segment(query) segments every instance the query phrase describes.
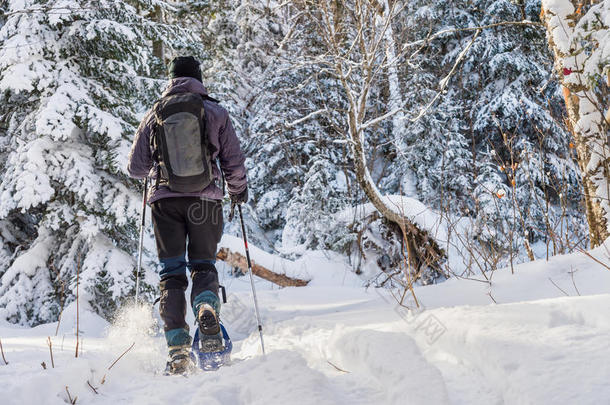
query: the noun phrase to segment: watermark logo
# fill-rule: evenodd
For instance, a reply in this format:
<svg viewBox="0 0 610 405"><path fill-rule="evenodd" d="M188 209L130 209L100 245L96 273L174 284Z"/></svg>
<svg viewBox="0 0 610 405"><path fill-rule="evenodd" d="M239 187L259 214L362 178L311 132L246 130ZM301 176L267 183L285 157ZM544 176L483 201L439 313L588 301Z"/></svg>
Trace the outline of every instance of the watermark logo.
<svg viewBox="0 0 610 405"><path fill-rule="evenodd" d="M431 314L427 314L426 316L422 317L420 321L416 325L415 323L414 329L416 332L423 333L426 338L427 343L431 345L438 341L443 334L448 330L441 321L435 316Z"/></svg>
<svg viewBox="0 0 610 405"><path fill-rule="evenodd" d="M227 304L223 305L223 309L221 311L221 316L223 323L229 324L233 324L238 322L240 318L243 318L244 314L249 314L250 312L249 308L242 302L237 295L233 294L229 294L227 298Z"/></svg>
<svg viewBox="0 0 610 405"><path fill-rule="evenodd" d="M416 303L413 297L406 297L402 305L395 301L389 299L382 288L375 288L376 293L386 302L393 307L394 311L411 327L415 333L423 334L427 343L431 345L438 341L447 331L447 327L442 323L438 317L426 310L425 306L420 300Z"/></svg>
<svg viewBox="0 0 610 405"><path fill-rule="evenodd" d="M201 199L188 206L187 215L190 223L197 225L207 224L216 225L222 221L222 205L218 202Z"/></svg>

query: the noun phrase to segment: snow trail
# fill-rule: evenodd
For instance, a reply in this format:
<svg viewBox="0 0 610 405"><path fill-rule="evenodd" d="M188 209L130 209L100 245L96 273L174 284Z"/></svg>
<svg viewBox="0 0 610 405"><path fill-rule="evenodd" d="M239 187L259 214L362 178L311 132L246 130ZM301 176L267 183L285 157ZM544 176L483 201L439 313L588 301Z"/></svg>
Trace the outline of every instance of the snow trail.
<svg viewBox="0 0 610 405"><path fill-rule="evenodd" d="M610 272L579 254L517 266L514 277L508 269L497 272L491 290L478 287L480 283L455 279L437 286L416 288L426 310L407 313L378 290L364 290L354 275L329 276L327 272L339 269L339 263L311 260L317 265L309 270L314 279L309 287L276 289L266 282L257 280L268 356L261 355L247 278L230 279L221 265L221 280L230 287L229 301L222 309L223 320L234 340L233 364L214 372L200 373L187 377L162 375L166 354L165 343L149 305L125 306L110 325L84 307L80 315L82 354L74 359L75 306L67 307L57 337L54 323L28 329L0 322L0 334L9 365L0 367L0 394L4 404L42 403L59 404L67 402L66 385L81 404L165 404L179 399L186 404L407 404L603 404L610 396L609 334ZM560 286L572 281L564 276L575 267L578 262L577 288L591 295L566 297L547 280L552 276ZM490 303L488 291L507 301L518 301L499 305ZM55 368L50 365L47 335L53 340ZM108 366L135 341L136 345L109 371ZM522 301L537 294L547 299ZM47 370L39 365L44 359Z"/></svg>

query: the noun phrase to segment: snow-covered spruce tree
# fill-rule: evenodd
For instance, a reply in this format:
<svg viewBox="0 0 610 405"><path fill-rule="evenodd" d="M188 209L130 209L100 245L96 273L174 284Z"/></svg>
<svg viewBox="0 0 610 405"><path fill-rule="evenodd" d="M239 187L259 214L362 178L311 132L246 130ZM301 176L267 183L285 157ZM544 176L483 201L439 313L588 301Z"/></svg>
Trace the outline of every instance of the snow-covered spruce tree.
<svg viewBox="0 0 610 405"><path fill-rule="evenodd" d="M325 155L312 157L308 164L310 168L304 177L304 184L296 189L293 198L289 201L286 214L287 221L282 234L282 245L297 251L301 248L320 249L326 249L345 252L347 246L353 242L354 238L341 220L337 217L337 213L346 207L346 183L343 173L337 170L337 166L331 162L336 159ZM332 149L326 149L326 153L333 153ZM345 232L337 232L342 226Z"/></svg>
<svg viewBox="0 0 610 405"><path fill-rule="evenodd" d="M302 117L307 108L316 108L316 102L332 93L332 87L321 77L306 67L296 69L284 64L278 64L279 69L286 69L283 75L275 77L262 87L264 92L254 103L250 117L247 150L251 157L250 179L255 190L256 209L262 225L268 230L278 229L277 245L287 253L298 245L305 244L309 249L326 248L333 243L325 236L315 234L322 225L314 223L314 218L326 222L324 217L330 217L341 207L349 203L344 170L346 157L344 145L333 144L336 135L326 120L322 117L292 124ZM328 92L324 95L319 94L317 89L322 81Z"/></svg>
<svg viewBox="0 0 610 405"><path fill-rule="evenodd" d="M4 15L0 36L0 104L2 173L0 177L0 216L3 226L4 251L10 255L10 260L0 270L0 316L13 322L34 324L57 320L61 302L74 300L76 271L80 270L80 299L88 302L102 315L109 316L121 301L134 294L134 253L136 249L140 196L135 182L129 180L124 169L139 112L157 96L162 81L150 79L159 76L162 63L152 57L152 40L161 40L173 46L185 45L193 39L183 30L151 21L145 16L152 12L152 1L5 1L1 3Z"/></svg>
<svg viewBox="0 0 610 405"><path fill-rule="evenodd" d="M526 238L530 241L543 240L559 228L559 223L568 217L572 233L582 234L582 217L579 206L580 198L574 191L579 187L576 167L573 163L565 130L558 122L561 114L560 97L557 84L549 79L551 69L550 56L544 48L544 33L538 24L539 1L482 0L474 2L409 2L399 19L398 43L406 44L405 57L409 61L400 65L401 86L404 90L408 117L418 117L438 92L439 81L446 76L464 49L472 43L448 84L446 91L417 121L408 124L402 154L392 167L394 172L414 173L417 196L426 203L453 214L472 216L478 229L474 236L480 242L504 253L523 251ZM445 34L437 36L423 44L416 41L445 30ZM523 20L525 24L507 25L501 24ZM477 33L476 27L488 27Z"/></svg>
<svg viewBox="0 0 610 405"><path fill-rule="evenodd" d="M350 165L349 153L345 144L336 141L343 141L333 121L333 116L340 120L340 114L335 111L345 108L345 100L342 96L339 84L336 79L315 65L311 65L300 56L303 49L317 49L321 41L318 33L308 31L295 21L301 30L284 43L284 48L277 54L269 80L260 84L261 95L255 99L248 113L249 127L248 151L252 153L253 166L250 172L252 183L259 188L256 209L265 226L280 228L278 246L286 253L300 251L299 246L311 249L331 249L345 252L349 232L344 226L333 221L333 215L352 202L353 177ZM313 111L321 111L325 105L333 106L322 113L303 118ZM282 32L290 32L290 26L282 25Z"/></svg>

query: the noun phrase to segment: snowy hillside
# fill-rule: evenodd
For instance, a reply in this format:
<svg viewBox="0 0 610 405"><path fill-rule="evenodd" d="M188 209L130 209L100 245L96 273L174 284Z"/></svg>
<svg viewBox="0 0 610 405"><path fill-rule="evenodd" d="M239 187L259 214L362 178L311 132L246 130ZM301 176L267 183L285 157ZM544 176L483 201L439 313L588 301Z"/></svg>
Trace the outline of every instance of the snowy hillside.
<svg viewBox="0 0 610 405"><path fill-rule="evenodd" d="M154 334L154 318L149 308L127 309L112 326L82 307L80 315L82 352L74 359L75 340L74 327L75 305L68 307L56 336L56 322L29 329L3 323L0 327L0 336L8 364L0 366L2 404L58 404L68 402L67 390L77 403L104 404L240 404L602 404L610 397L610 346L607 339L610 333L610 270L580 252L517 266L513 276L507 268L494 273L491 287L479 281L453 279L439 285L415 288L415 292L425 310L409 311L399 306L381 289L362 289L361 282L344 264L325 255L309 253L301 263L313 280L308 287L277 289L265 281L257 280L268 355L261 355L247 279L221 276L229 292L229 303L223 307L223 317L235 343L232 364L214 372L168 377L161 374L166 352L162 336ZM610 263L610 255L603 246L590 253L601 262ZM135 341L135 346L108 371L108 367ZM52 339L55 369L51 364L47 336Z"/></svg>

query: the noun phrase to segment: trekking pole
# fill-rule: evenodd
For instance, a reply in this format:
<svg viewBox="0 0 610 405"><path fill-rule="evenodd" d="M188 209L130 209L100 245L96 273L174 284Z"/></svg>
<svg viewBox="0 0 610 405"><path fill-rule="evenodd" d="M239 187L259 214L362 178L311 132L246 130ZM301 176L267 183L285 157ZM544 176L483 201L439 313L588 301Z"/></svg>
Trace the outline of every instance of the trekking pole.
<svg viewBox="0 0 610 405"><path fill-rule="evenodd" d="M146 177L144 185L142 204L141 218L140 227L139 241L138 254L138 259L136 276L136 280L135 303L137 307L139 292L139 279L141 268L142 258L144 229L145 223L146 203L147 197L148 177Z"/></svg>
<svg viewBox="0 0 610 405"><path fill-rule="evenodd" d="M257 321L263 355L265 355L264 343L263 338L262 325L259 312L258 304L253 277L252 267L249 252L245 227L242 213L241 204L238 204L238 208L241 224L242 232L245 248L248 267L250 278L251 287L252 291L256 317Z"/></svg>

